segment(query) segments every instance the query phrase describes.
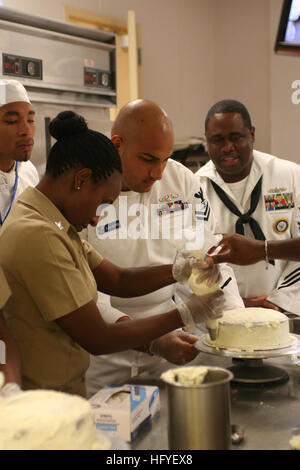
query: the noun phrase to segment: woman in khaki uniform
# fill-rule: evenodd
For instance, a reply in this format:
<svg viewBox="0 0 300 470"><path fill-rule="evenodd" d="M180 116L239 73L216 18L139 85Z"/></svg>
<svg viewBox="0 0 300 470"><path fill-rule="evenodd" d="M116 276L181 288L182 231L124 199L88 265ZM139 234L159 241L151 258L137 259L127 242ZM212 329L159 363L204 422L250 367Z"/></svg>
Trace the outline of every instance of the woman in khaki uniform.
<svg viewBox="0 0 300 470"><path fill-rule="evenodd" d="M120 192L122 171L119 156L110 140L100 133L90 130L82 117L66 110L50 123L50 133L58 140L49 153L45 175L36 188L27 188L17 201L0 232L0 261L13 294L6 305L4 311L7 322L20 349L22 364L22 385L24 389L46 388L85 395L84 376L89 363L89 353L96 354L110 353L133 348L144 348L149 341L183 325L201 321L221 315L222 293L201 298L193 296L187 303L167 313L144 319L111 324L104 321L97 307L97 289L111 295L127 297L143 295L175 282L172 271L177 273L176 279L186 279L192 269L186 261L174 270L173 265L123 269L102 258L87 242L82 242L78 233L89 224L97 224L96 211L100 204L113 202Z"/></svg>
<svg viewBox="0 0 300 470"><path fill-rule="evenodd" d="M21 384L20 363L20 359L16 345L5 323L2 312L2 309L6 303L11 294L11 292L4 275L1 266L0 268L0 370L4 375L4 382L10 383L11 382L16 383L19 385ZM0 389L2 384L0 383ZM0 381L1 382L1 376Z"/></svg>

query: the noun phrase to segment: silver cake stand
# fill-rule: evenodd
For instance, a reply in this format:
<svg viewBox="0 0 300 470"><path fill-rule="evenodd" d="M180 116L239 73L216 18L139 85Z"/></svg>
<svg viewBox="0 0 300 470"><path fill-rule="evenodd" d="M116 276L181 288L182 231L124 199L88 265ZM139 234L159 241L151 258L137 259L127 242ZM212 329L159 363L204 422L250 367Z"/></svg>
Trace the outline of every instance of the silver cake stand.
<svg viewBox="0 0 300 470"><path fill-rule="evenodd" d="M203 333L195 344L195 347L201 351L207 353L224 357L232 358L234 365L228 368L234 375L232 382L243 384L262 384L283 382L287 381L289 377L285 370L274 366L264 364L262 359L266 359L288 355L293 355L300 352L300 339L295 335L290 335L292 339L291 345L287 347L275 349L254 351L236 351L225 349L218 349L207 342L208 335Z"/></svg>

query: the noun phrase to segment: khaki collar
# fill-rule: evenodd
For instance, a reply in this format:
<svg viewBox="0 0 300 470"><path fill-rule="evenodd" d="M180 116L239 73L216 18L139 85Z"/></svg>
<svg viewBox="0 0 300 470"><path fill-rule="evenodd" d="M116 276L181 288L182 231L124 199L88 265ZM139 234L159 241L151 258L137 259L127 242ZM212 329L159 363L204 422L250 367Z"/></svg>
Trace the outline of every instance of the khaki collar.
<svg viewBox="0 0 300 470"><path fill-rule="evenodd" d="M37 211L46 218L52 222L57 225L60 230L64 230L67 232L72 226L59 210L51 201L50 199L37 189L33 187L28 187L21 195L18 199L18 201L31 207Z"/></svg>

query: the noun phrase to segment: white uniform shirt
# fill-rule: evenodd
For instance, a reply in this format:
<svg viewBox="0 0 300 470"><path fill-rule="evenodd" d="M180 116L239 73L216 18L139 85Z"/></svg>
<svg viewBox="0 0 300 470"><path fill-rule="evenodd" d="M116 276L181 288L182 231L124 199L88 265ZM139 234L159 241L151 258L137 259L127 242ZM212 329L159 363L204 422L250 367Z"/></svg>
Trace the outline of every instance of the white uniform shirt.
<svg viewBox="0 0 300 470"><path fill-rule="evenodd" d="M209 205L203 196L198 180L192 172L179 163L173 160L169 160L160 181L156 181L150 191L145 193L138 193L130 191L122 192L113 205L107 207L107 213L104 219L100 219L96 228L89 226L84 237L105 258L122 267L133 267L150 266L173 263L177 249L181 242L176 242L165 239L158 239L146 238L147 228L162 226L163 223L170 224L170 239L174 238L173 234L181 225L181 216L191 217L195 223L201 223L207 231L213 230L213 220ZM111 297L111 304L114 308L133 318L141 318L169 311L175 307L172 297L176 289L176 283L140 297L128 298ZM87 375L87 385L89 394L89 383L98 373L100 381L102 373L103 383L98 381L99 385L117 383L118 378L113 379L106 369L109 363L114 365L116 371L121 370L121 365L132 366L135 371L131 374L136 375L138 367L157 363L158 358L153 358L146 354L132 351L92 358L90 370ZM232 278L223 291L233 306L244 306L239 294L232 269L225 264L222 268L222 284ZM136 233L141 233L144 238L131 238ZM105 295L100 293L100 299L105 302ZM117 317L115 309L113 313L115 321ZM157 235L161 236L162 231L158 229ZM109 317L105 314L106 322Z"/></svg>
<svg viewBox="0 0 300 470"><path fill-rule="evenodd" d="M9 208L11 202L14 184L16 175L15 172L15 164L13 168L10 172L4 172L0 170L0 212L2 220L4 219ZM18 184L15 196L14 201L15 202L23 191L29 186L36 186L39 181L39 177L36 169L34 165L29 161L25 162L18 162Z"/></svg>
<svg viewBox="0 0 300 470"><path fill-rule="evenodd" d="M300 165L254 150L253 155L254 159L248 179L246 189L241 200L237 200L235 195L217 172L214 164L211 160L195 174L200 178L200 183L214 211L218 233L234 233L238 217L230 212L225 206L213 188L210 180L215 181L233 202L243 215L250 209L250 201L251 193L259 179L263 174L261 196L257 207L252 216L259 224L267 240L284 240L300 236ZM233 266L241 295L245 298L256 297L267 295L267 299L284 310L300 315L300 263L279 260L275 260L275 266L270 264L266 271L264 261L250 266ZM254 237L248 223L244 224L245 236Z"/></svg>

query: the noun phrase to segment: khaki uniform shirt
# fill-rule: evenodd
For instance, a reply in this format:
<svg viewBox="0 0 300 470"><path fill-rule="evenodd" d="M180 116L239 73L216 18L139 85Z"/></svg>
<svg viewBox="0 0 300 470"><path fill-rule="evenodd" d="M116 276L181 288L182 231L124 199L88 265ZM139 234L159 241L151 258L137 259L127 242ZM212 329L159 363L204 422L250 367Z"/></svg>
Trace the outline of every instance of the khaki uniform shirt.
<svg viewBox="0 0 300 470"><path fill-rule="evenodd" d="M3 272L2 268L0 266L0 309L2 309L5 304L10 296L11 294L11 292Z"/></svg>
<svg viewBox="0 0 300 470"><path fill-rule="evenodd" d="M84 376L89 363L89 354L58 326L55 320L68 314L93 300L97 302L97 286L92 272L101 262L103 258L86 242L82 242L77 232L48 198L35 188L27 188L15 204L0 232L0 264L3 268L13 294L3 309L7 323L20 349L24 389L46 388L85 396Z"/></svg>

